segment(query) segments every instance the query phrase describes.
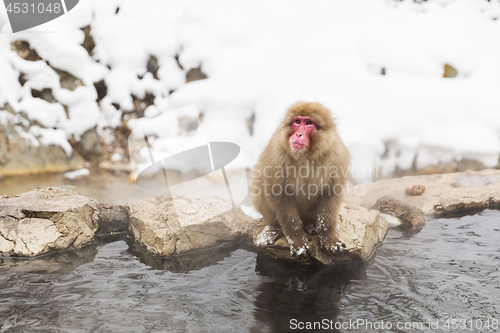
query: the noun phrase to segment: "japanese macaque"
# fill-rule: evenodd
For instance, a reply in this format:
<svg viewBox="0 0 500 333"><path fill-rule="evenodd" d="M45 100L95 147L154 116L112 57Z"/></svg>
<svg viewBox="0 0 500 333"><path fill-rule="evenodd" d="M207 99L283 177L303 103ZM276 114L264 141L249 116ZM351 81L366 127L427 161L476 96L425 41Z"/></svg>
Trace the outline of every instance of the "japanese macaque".
<svg viewBox="0 0 500 333"><path fill-rule="evenodd" d="M265 227L256 239L259 246L271 245L279 237L284 234L290 247L290 255L305 255L310 251L308 234L317 234L320 248L328 253L340 252L346 245L338 236L337 222L339 210L346 184L350 162L350 155L338 134L334 120L329 109L319 103L297 102L289 107L282 123L274 133L268 145L263 152L254 170L251 193L254 206L263 216Z"/></svg>

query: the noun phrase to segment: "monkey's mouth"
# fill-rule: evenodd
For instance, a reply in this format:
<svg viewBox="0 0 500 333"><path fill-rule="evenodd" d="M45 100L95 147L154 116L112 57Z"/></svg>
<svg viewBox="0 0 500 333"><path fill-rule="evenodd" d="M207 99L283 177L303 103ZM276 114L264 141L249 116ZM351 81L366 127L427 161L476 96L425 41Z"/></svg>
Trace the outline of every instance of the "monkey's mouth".
<svg viewBox="0 0 500 333"><path fill-rule="evenodd" d="M304 143L296 141L295 141L291 143L291 147L296 150L301 150L307 147L306 146Z"/></svg>

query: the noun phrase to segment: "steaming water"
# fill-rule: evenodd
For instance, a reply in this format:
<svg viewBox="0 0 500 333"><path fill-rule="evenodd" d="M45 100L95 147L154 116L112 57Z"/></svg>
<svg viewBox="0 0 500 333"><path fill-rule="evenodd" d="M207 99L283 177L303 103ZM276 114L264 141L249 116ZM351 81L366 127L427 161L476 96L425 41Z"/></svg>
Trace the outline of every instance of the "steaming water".
<svg viewBox="0 0 500 333"><path fill-rule="evenodd" d="M459 218L430 220L420 232L408 233L392 229L373 258L368 262L323 269L319 267L308 268L275 261L255 253L249 245L238 245L161 260L128 243L124 235L100 240L81 250L54 254L35 259L2 259L0 266L0 332L13 332L277 332L300 331L290 329L290 320L297 319L297 324L323 320L345 326L341 332L446 332L495 331L500 317L500 211L485 211L477 215ZM438 321L439 329L428 329L428 320ZM345 327L356 320L364 320L366 325ZM461 325L452 330L452 319L466 320L454 325ZM397 324L416 325L414 330L407 327L397 328ZM380 326L382 322L393 325L392 329ZM477 327L489 325L490 329Z"/></svg>
<svg viewBox="0 0 500 333"><path fill-rule="evenodd" d="M28 175L21 177L8 177L0 180L0 195L7 195L11 197L26 192L30 191L37 187L42 187L66 185L76 186L81 194L94 199L102 203L122 204L128 202L140 199L146 199L155 196L169 196L170 192L165 189L145 189L140 187L133 182L130 182L126 174L121 174L113 175L107 172L96 170L92 170L88 179L80 181L71 181L63 179L63 174L54 174ZM216 195L224 198L228 197L226 185L223 179L213 178L208 177L198 181L197 186L193 188L188 185L178 190L177 194L196 194L209 196ZM163 177L151 179L150 182L163 185L164 181ZM173 181L183 180L186 176L180 175L177 177L173 177ZM245 205L252 205L249 197L240 204Z"/></svg>

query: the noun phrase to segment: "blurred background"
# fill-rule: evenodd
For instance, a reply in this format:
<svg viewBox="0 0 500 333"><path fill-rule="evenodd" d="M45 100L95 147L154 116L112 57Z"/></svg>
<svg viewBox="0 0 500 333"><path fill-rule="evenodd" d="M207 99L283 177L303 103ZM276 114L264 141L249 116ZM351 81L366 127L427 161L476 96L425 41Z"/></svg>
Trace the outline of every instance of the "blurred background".
<svg viewBox="0 0 500 333"><path fill-rule="evenodd" d="M40 186L74 184L85 194L98 200L119 203L135 198L156 195L156 191L141 189L134 184L127 139L143 117L150 119L180 108L195 104L200 119L173 116L169 126L158 126L149 142L154 149L168 155L188 148L202 127L206 141L226 141L238 144L247 169L253 166L289 105L298 100L317 101L329 107L336 116L340 133L353 157L352 183L364 183L384 178L500 167L500 1L496 0L375 0L249 1L81 0L76 7L61 17L32 29L13 34L4 7L0 8L0 175L0 195L14 195ZM218 189L206 181L206 194L217 194Z"/></svg>

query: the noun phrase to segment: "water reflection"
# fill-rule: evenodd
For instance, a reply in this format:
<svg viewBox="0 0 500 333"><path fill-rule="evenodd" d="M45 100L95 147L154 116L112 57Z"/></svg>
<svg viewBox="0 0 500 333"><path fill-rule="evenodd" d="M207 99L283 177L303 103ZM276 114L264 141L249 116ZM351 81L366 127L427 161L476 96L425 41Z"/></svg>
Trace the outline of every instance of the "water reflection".
<svg viewBox="0 0 500 333"><path fill-rule="evenodd" d="M98 248L108 243L126 239L126 235L120 234L98 238L83 248L51 253L33 258L13 257L0 257L0 275L5 273L14 274L33 273L38 274L69 274L79 266L93 261L98 252Z"/></svg>
<svg viewBox="0 0 500 333"><path fill-rule="evenodd" d="M425 226L420 228L413 228L405 226L399 226L392 229L395 231L397 231L401 233L401 237L404 239L408 239L407 240L412 238L421 232L424 227L425 229Z"/></svg>
<svg viewBox="0 0 500 333"><path fill-rule="evenodd" d="M263 325L267 325L266 329L270 332L287 332L300 322L319 322L323 324L314 332L333 331L329 329L325 330L321 328L333 327L340 310L340 303L343 295L346 291L352 280L366 279L366 269L370 262L360 262L341 264L333 266L316 265L312 266L304 266L292 261L276 260L262 254L257 255L256 272L267 278L257 287L256 294L254 316L258 325L252 328L252 332L263 332Z"/></svg>
<svg viewBox="0 0 500 333"><path fill-rule="evenodd" d="M213 248L167 257L162 257L152 254L134 242L129 242L129 247L128 252L133 255L136 256L139 261L153 269L169 271L175 273L187 273L191 271L196 271L215 264L223 260L231 255L231 253L238 249L245 249L249 251L254 251L253 246L243 243L236 243L224 246Z"/></svg>

